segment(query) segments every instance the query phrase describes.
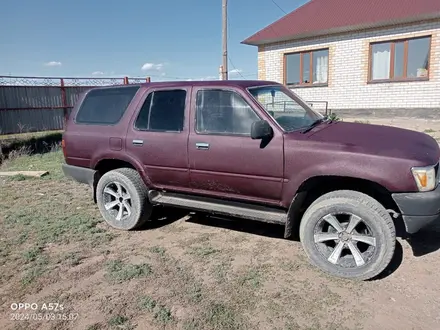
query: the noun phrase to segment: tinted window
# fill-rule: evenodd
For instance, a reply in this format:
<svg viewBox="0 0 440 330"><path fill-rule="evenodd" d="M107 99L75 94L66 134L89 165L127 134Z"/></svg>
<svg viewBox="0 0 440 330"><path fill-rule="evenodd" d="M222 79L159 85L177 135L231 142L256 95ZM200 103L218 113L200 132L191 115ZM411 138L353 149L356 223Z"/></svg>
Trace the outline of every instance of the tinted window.
<svg viewBox="0 0 440 330"><path fill-rule="evenodd" d="M244 100L241 96L231 91L217 90L204 90L197 93L196 108L196 130L200 133L231 134L250 135L252 122L259 120L259 118L248 104Z"/></svg>
<svg viewBox="0 0 440 330"><path fill-rule="evenodd" d="M135 124L135 127L140 130L163 131L182 131L184 124L185 105L186 97L186 91L182 90L169 90L165 91L154 91L148 95L141 109Z"/></svg>
<svg viewBox="0 0 440 330"><path fill-rule="evenodd" d="M128 87L100 89L96 89L89 91L81 105L75 120L78 123L109 125L116 124L121 119L129 104L139 88L139 86L131 86Z"/></svg>

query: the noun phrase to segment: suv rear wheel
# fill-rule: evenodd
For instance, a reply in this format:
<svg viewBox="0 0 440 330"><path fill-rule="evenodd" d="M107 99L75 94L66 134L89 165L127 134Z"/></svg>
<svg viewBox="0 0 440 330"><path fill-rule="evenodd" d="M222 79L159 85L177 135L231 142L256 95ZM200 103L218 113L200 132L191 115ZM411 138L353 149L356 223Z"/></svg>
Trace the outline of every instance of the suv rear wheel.
<svg viewBox="0 0 440 330"><path fill-rule="evenodd" d="M354 191L336 191L325 194L314 201L306 211L300 224L300 238L304 248L312 263L327 273L340 277L361 280L367 280L380 274L389 264L394 254L396 237L394 224L392 218L382 205L370 196Z"/></svg>
<svg viewBox="0 0 440 330"><path fill-rule="evenodd" d="M97 203L102 216L109 225L117 229L126 230L136 229L142 226L150 217L152 210L152 206L148 200L146 187L140 175L136 170L129 168L119 168L106 173L100 178L96 189Z"/></svg>

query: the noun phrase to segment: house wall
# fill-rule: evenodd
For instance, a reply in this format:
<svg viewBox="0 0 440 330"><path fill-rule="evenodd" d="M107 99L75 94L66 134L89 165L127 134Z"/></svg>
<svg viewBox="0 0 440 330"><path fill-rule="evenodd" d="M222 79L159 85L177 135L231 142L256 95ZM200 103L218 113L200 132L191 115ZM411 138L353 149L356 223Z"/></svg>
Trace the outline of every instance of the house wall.
<svg viewBox="0 0 440 330"><path fill-rule="evenodd" d="M328 36L311 39L265 45L259 47L258 56L258 69L259 79L275 81L283 83L283 57L285 53L317 49L325 47L329 47L329 74L328 87L297 87L291 88L306 100L328 101L328 107L339 114L348 115L404 116L440 117L440 19L413 25L404 25L392 28ZM385 41L394 39L432 35L430 61L429 81L378 83L367 83L369 62L369 42Z"/></svg>

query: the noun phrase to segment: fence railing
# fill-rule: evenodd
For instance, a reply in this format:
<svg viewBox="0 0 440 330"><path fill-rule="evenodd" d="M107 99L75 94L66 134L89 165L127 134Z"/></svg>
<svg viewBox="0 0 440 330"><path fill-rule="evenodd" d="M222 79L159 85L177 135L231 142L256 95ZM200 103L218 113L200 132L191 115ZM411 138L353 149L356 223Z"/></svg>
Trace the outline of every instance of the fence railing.
<svg viewBox="0 0 440 330"><path fill-rule="evenodd" d="M303 110L299 104L294 101L276 101L274 102L270 102L266 103L266 108L268 109L271 107L275 108L279 111L293 111L298 110L303 113ZM305 101L307 104L315 110L318 111L324 115L330 115L332 111L328 109L328 101Z"/></svg>
<svg viewBox="0 0 440 330"><path fill-rule="evenodd" d="M34 77L0 76L0 134L10 134L51 130L59 130L64 128L64 123L80 94L88 89L100 86L150 82L150 78L131 78L127 77L115 78L84 78L68 77L64 78L52 77Z"/></svg>
<svg viewBox="0 0 440 330"><path fill-rule="evenodd" d="M307 100L306 102L314 109L320 112L324 115L331 115L331 109L328 109L328 101L311 101Z"/></svg>

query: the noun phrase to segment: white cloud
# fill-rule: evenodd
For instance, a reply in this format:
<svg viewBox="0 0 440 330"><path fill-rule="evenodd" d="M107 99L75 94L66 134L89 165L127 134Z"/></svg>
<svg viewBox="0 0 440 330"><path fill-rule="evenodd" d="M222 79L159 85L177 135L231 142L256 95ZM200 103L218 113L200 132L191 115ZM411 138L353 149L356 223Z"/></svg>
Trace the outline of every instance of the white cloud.
<svg viewBox="0 0 440 330"><path fill-rule="evenodd" d="M162 77L166 76L166 74L167 73L163 72L161 74Z"/></svg>
<svg viewBox="0 0 440 330"><path fill-rule="evenodd" d="M141 68L142 71L146 71L155 70L159 71L163 69L164 64L160 63L150 63L148 62L144 64L143 65Z"/></svg>
<svg viewBox="0 0 440 330"><path fill-rule="evenodd" d="M46 66L52 67L61 66L62 64L61 62L57 61L51 61L44 64Z"/></svg>
<svg viewBox="0 0 440 330"><path fill-rule="evenodd" d="M234 70L230 70L229 73L230 74L234 75L238 75L244 71L240 69L232 69Z"/></svg>
<svg viewBox="0 0 440 330"><path fill-rule="evenodd" d="M208 77L204 77L199 80L205 81L212 80L217 80L220 78L216 76L206 76Z"/></svg>
<svg viewBox="0 0 440 330"><path fill-rule="evenodd" d="M207 77L195 78L189 78L185 80L187 81L204 81L219 80L219 77L213 76L205 76Z"/></svg>
<svg viewBox="0 0 440 330"><path fill-rule="evenodd" d="M104 72L100 71L94 71L92 74L92 75L97 76L104 75Z"/></svg>

